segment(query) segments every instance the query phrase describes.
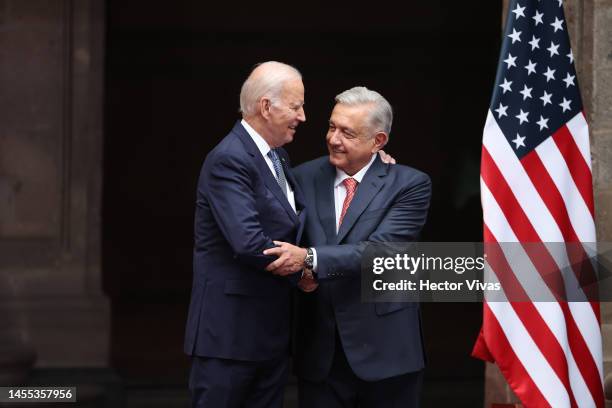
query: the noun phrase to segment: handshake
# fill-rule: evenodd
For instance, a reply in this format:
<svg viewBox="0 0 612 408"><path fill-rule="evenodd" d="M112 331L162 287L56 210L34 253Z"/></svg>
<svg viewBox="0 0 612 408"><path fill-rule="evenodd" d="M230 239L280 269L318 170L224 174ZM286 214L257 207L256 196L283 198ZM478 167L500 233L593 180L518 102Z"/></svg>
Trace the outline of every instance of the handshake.
<svg viewBox="0 0 612 408"><path fill-rule="evenodd" d="M273 241L276 247L267 249L263 251L264 255L268 255L277 256L278 258L267 266L266 270L280 276L285 276L302 271L302 275L298 283L298 287L305 292L313 292L318 286L313 271L306 263L306 259L308 255L308 250L282 241Z"/></svg>

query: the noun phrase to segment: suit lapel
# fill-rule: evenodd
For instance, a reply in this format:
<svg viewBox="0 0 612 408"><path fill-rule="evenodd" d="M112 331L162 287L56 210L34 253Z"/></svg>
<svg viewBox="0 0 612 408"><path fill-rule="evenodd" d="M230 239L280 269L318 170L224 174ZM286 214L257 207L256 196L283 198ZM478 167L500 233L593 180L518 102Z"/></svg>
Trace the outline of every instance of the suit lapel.
<svg viewBox="0 0 612 408"><path fill-rule="evenodd" d="M279 155L285 174L286 179L289 184L293 190L295 203L298 214L301 210L305 209L305 204L304 197L302 193L301 189L295 178L287 160L285 156L286 152L284 150L280 150L284 152Z"/></svg>
<svg viewBox="0 0 612 408"><path fill-rule="evenodd" d="M315 180L315 198L319 220L324 230L327 239L327 243L330 244L334 242L336 238L336 224L335 215L334 192L334 181L336 172L334 168L327 160L324 165L320 168Z"/></svg>
<svg viewBox="0 0 612 408"><path fill-rule="evenodd" d="M305 203L304 196L301 189L294 176L292 171L289 166L288 161L285 156L287 152L283 152L280 157L287 181L291 186L293 190L295 203L299 225L297 230L295 243L299 243L301 239L304 230L306 218L307 210Z"/></svg>
<svg viewBox="0 0 612 408"><path fill-rule="evenodd" d="M358 187L354 197L346 213L335 240L336 245L341 242L350 230L363 212L385 183L383 178L387 173L387 166L381 162L379 157L376 158L370 167Z"/></svg>
<svg viewBox="0 0 612 408"><path fill-rule="evenodd" d="M245 147L246 151L252 156L258 170L268 188L284 208L294 223L298 222L297 215L289 203L286 196L281 190L276 178L272 174L264 158L249 134L243 126L238 122L233 129L239 137Z"/></svg>

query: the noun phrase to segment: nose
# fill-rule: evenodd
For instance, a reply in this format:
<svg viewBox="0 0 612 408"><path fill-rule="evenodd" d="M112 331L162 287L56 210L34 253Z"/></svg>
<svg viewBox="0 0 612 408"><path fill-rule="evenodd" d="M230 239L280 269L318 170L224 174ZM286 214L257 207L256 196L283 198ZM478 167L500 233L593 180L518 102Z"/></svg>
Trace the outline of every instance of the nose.
<svg viewBox="0 0 612 408"><path fill-rule="evenodd" d="M328 140L331 145L339 145L341 142L341 138L339 132L340 132L339 129L334 129L336 130L330 131L328 133Z"/></svg>
<svg viewBox="0 0 612 408"><path fill-rule="evenodd" d="M301 122L305 122L306 120L305 111L303 107L300 107L300 110L299 110L297 119Z"/></svg>

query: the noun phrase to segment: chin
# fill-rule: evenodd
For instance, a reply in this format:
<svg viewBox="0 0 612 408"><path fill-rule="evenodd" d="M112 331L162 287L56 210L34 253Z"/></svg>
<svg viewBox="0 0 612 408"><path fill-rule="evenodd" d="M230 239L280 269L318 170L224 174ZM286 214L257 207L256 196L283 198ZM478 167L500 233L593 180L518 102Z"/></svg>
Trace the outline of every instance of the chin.
<svg viewBox="0 0 612 408"><path fill-rule="evenodd" d="M333 153L330 153L329 158L329 163L336 167L340 167L342 165L343 161L343 160L339 158L334 156Z"/></svg>

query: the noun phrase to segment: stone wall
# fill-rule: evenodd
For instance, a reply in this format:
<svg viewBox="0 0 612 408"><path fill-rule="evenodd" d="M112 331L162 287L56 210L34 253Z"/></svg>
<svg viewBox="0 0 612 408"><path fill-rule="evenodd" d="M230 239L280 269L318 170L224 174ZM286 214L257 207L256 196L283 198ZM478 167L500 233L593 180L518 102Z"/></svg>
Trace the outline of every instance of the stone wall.
<svg viewBox="0 0 612 408"><path fill-rule="evenodd" d="M578 76L586 85L588 92L584 95L591 132L591 150L593 162L593 176L596 216L597 236L599 241L612 241L612 0L584 0L582 7L584 11L583 16L582 42L584 46L584 64L581 66L583 77ZM601 308L602 312L602 327L604 358L604 379L612 373L612 305L608 303L603 303ZM612 385L608 379L605 383L607 403L606 407L612 407L612 396L608 390Z"/></svg>
<svg viewBox="0 0 612 408"><path fill-rule="evenodd" d="M27 0L0 0L0 156L0 323L0 338L32 345L37 355L37 366L106 366L108 359L109 329L109 305L101 290L100 245L100 208L101 204L104 5L102 0Z"/></svg>

